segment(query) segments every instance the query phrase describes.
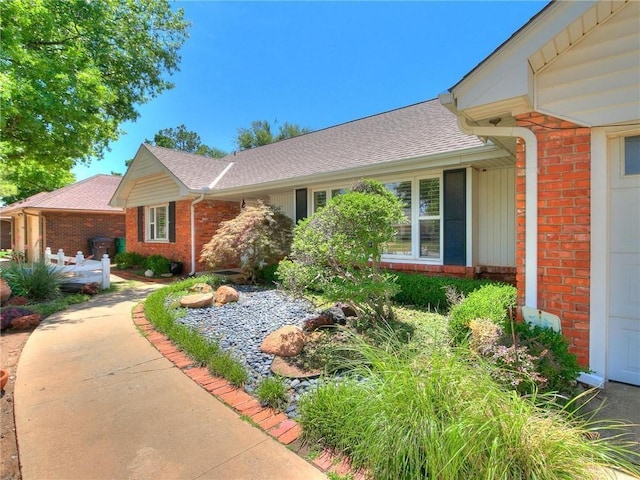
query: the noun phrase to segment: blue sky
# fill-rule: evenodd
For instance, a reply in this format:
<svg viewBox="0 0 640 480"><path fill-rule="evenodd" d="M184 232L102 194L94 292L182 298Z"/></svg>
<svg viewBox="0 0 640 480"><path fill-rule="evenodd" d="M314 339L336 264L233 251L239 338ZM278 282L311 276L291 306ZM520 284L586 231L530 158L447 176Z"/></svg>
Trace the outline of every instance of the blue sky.
<svg viewBox="0 0 640 480"><path fill-rule="evenodd" d="M186 17L192 22L190 37L181 50L181 69L170 78L176 86L139 108L140 116L136 122L120 125L125 132L100 161L73 169L78 180L100 173L125 172L124 162L134 156L141 143L161 129L176 127L181 124L198 133L205 144L228 151L236 149L234 141L238 127L247 127L255 120L267 120L276 128L286 121L316 130L434 98L452 86L546 5L548 1L389 1L313 1L259 2L179 1L174 4L184 9Z"/></svg>

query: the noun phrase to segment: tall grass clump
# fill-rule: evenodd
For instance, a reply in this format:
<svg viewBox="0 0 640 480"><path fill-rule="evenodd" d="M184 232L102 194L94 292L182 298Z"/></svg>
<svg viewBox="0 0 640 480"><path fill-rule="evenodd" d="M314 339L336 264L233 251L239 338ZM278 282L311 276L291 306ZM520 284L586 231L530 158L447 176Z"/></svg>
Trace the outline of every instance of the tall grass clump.
<svg viewBox="0 0 640 480"><path fill-rule="evenodd" d="M34 302L39 302L54 299L60 295L60 285L63 277L60 271L53 265L47 263L43 260L32 262L16 262L12 264L6 269L2 271L1 275L9 285L14 295L25 297Z"/></svg>
<svg viewBox="0 0 640 480"><path fill-rule="evenodd" d="M627 445L603 439L587 440L587 434L596 427L558 408L540 408L535 402L503 389L493 381L483 366L476 365L466 350L433 349L427 354L392 341L382 346L372 346L356 340L353 347L364 361L343 379L327 383L300 400L300 422L307 440L319 441L348 455L356 468L365 468L378 480L420 478L455 479L472 478L495 479L590 479L603 478L597 467L614 466L628 472L639 472L624 454L640 460L639 456L630 452Z"/></svg>
<svg viewBox="0 0 640 480"><path fill-rule="evenodd" d="M243 385L247 379L247 374L243 367L227 353L221 351L218 344L205 338L199 333L190 328L175 321L181 313L176 303L170 303L170 298L177 298L187 292L188 288L198 283L207 283L213 286L222 284L221 278L213 276L192 278L169 285L152 293L147 299L144 306L146 316L157 330L165 334L199 365L206 365L212 373L224 377L235 385Z"/></svg>

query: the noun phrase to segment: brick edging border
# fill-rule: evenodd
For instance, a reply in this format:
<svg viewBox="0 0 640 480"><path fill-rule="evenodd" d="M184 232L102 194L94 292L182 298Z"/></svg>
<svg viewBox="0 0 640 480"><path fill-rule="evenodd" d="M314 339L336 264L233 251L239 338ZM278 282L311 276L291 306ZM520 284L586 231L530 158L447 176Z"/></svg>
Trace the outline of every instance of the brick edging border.
<svg viewBox="0 0 640 480"><path fill-rule="evenodd" d="M152 345L166 358L201 387L238 413L249 418L254 425L285 446L292 446L300 437L302 433L302 427L294 420L287 417L284 413L269 407L263 407L257 399L240 388L233 386L224 378L211 375L207 368L195 366L193 360L183 352L166 336L156 330L146 317L143 305L139 304L134 307L132 314L134 323ZM351 473L353 480L365 480L369 478L362 472L352 470L349 459L336 454L326 448L310 462L324 473L333 473L343 476ZM300 454L301 448L293 449L295 453ZM297 443L302 447L301 442Z"/></svg>

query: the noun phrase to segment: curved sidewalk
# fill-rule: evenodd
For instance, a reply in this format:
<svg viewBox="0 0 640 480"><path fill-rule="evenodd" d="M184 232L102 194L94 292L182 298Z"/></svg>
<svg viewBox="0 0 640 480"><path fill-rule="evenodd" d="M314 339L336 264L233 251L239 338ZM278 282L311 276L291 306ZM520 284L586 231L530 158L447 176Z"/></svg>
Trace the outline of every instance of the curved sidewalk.
<svg viewBox="0 0 640 480"><path fill-rule="evenodd" d="M194 382L161 354L143 337L132 322L132 308L155 287L147 286L98 297L47 318L31 336L24 348L18 366L15 384L15 418L23 480L63 479L326 479L322 472L262 431L252 426Z"/></svg>

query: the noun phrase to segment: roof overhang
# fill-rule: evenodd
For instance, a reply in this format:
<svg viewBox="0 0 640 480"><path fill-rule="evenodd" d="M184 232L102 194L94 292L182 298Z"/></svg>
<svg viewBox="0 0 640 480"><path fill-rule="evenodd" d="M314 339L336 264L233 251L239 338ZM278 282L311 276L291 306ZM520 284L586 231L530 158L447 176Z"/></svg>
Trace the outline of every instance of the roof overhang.
<svg viewBox="0 0 640 480"><path fill-rule="evenodd" d="M577 41L607 15L609 15L626 2L600 2L591 0L578 2L556 1L550 3L517 32L477 66L440 98L443 104L457 115L462 113L470 120L480 124L489 120L499 118L503 119L532 111L535 104L535 87L534 74Z"/></svg>
<svg viewBox="0 0 640 480"><path fill-rule="evenodd" d="M208 198L236 200L248 195L260 195L308 187L320 184L346 181L366 177L378 177L388 174L405 173L418 170L473 166L480 168L503 166L513 164L514 158L512 153L498 145L491 143L485 145L454 152L412 158L379 164L374 167L368 166L348 169L322 174L316 174L271 182L256 184L233 188L208 191L205 196ZM201 191L192 191L192 195L201 194Z"/></svg>

